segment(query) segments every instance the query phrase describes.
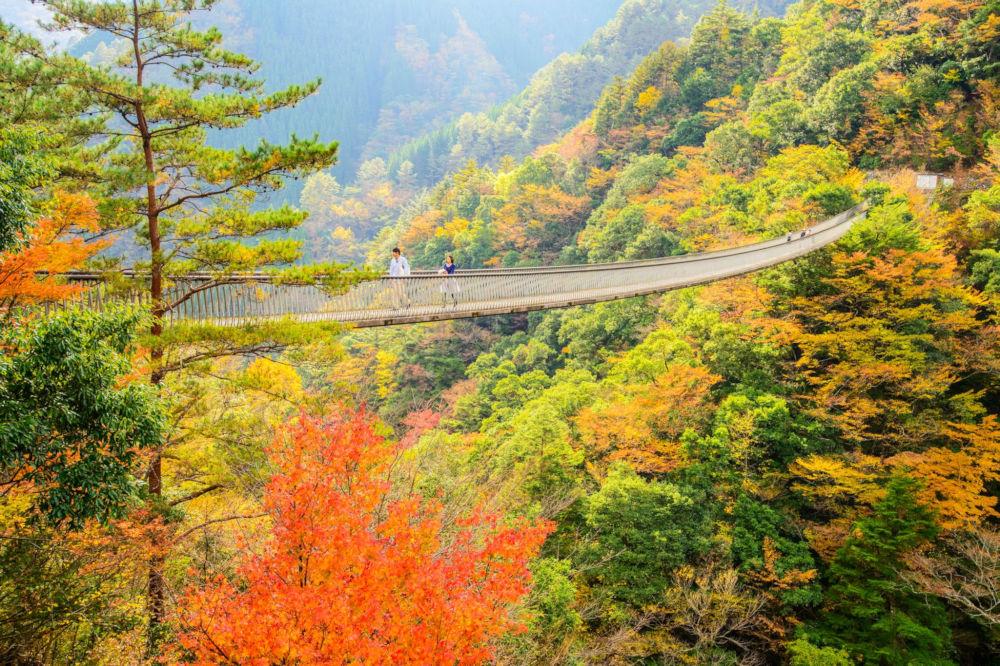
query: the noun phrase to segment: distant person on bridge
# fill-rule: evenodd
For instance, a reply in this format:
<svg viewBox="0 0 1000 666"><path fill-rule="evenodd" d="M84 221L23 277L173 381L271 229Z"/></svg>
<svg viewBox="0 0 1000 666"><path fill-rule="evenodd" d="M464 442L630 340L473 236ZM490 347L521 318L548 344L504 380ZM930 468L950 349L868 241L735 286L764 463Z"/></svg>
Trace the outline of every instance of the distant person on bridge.
<svg viewBox="0 0 1000 666"><path fill-rule="evenodd" d="M410 275L410 267L408 261L405 256L402 255L400 248L396 247L392 249L392 257L389 264L389 273L390 277L405 277Z"/></svg>
<svg viewBox="0 0 1000 666"><path fill-rule="evenodd" d="M400 248L396 247L392 251L392 257L389 264L389 276L392 278L403 278L410 276L410 266L408 260L402 254ZM409 307L411 302L406 283L401 281L394 284L395 302L395 307Z"/></svg>
<svg viewBox="0 0 1000 666"><path fill-rule="evenodd" d="M457 294L460 290L457 280L452 276L455 274L456 268L452 254L448 254L437 273L447 276L441 286L442 300L442 307L446 306L449 295L453 301L453 305L457 306Z"/></svg>

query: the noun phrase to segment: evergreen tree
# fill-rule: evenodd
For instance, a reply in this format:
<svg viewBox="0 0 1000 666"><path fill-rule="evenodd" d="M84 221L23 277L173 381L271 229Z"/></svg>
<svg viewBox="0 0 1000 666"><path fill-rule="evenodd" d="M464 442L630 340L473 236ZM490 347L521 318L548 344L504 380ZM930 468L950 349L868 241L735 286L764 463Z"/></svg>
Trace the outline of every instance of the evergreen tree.
<svg viewBox="0 0 1000 666"><path fill-rule="evenodd" d="M828 603L821 620L808 630L808 635L832 646L845 648L851 655L863 657L865 664L948 663L947 656L950 646L950 633L945 609L939 601L914 592L898 574L904 568L903 555L936 537L937 531L931 511L916 501L917 483L908 477L895 477L888 483L886 497L875 506L873 514L857 522L851 536L838 552L830 568L831 585L827 593Z"/></svg>
<svg viewBox="0 0 1000 666"><path fill-rule="evenodd" d="M418 184L418 178L414 164L408 160L404 160L400 165L396 174L396 181L402 191L409 193L415 192Z"/></svg>
<svg viewBox="0 0 1000 666"><path fill-rule="evenodd" d="M134 287L147 290L153 317L150 333L150 378L158 386L168 374L206 360L236 354L264 354L306 338L301 327L285 324L225 330L208 326L187 328L166 337L162 323L171 312L203 290L239 280L243 273L296 261L300 244L274 235L300 225L306 214L290 207L266 208L256 204L257 196L281 189L287 177L299 177L331 165L337 157L337 143L293 137L285 146L262 140L255 148L221 149L208 143L209 132L232 130L268 113L294 106L317 90L319 80L266 94L263 81L255 76L259 64L222 46L223 36L217 28L199 31L191 26L192 13L211 10L218 0L138 0L95 2L76 0L46 0L42 3L53 13L51 28L91 35L113 35L124 48L114 66L95 66L66 54L49 52L37 41L19 35L13 48L26 66L9 70L7 86L29 88L36 83L29 75L37 69L54 74L43 81L73 92L74 107L107 121L91 133L77 170L90 176L104 226L134 238L141 250L132 254L141 277ZM154 637L165 613L162 557L156 556L152 562L149 586L150 635ZM155 497L162 493L161 456L156 456L147 474L148 491ZM192 271L208 272L213 279L195 284L176 281ZM328 274L332 267L313 267L308 275ZM93 160L94 145L102 149Z"/></svg>

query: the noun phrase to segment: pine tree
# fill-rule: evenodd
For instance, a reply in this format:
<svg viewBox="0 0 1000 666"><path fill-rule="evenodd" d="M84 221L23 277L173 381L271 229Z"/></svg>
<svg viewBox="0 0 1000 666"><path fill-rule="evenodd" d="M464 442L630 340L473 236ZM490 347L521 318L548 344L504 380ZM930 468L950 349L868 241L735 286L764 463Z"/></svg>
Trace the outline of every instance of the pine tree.
<svg viewBox="0 0 1000 666"><path fill-rule="evenodd" d="M32 189L37 186L50 168L45 161L33 154L38 148L41 142L36 132L19 131L6 128L0 131L0 252L17 249L28 231L35 213ZM1 112L0 119L7 120Z"/></svg>
<svg viewBox="0 0 1000 666"><path fill-rule="evenodd" d="M245 56L225 49L219 29L196 30L191 23L194 13L211 10L218 0L126 0L99 2L76 0L45 0L41 3L53 12L50 29L113 37L123 48L113 67L92 65L66 54L49 52L36 41L19 35L13 47L24 66L7 70L6 88L31 87L31 71L50 73L41 82L72 92L73 108L107 121L91 129L75 171L89 180L105 227L127 233L142 249L134 266L144 276L137 286L148 291L153 318L150 333L150 379L158 386L168 374L199 362L235 354L261 355L307 339L301 326L282 323L226 330L208 326L177 327L165 336L164 318L200 291L239 280L239 274L294 262L299 256L299 243L274 236L301 224L306 214L290 207L264 208L256 203L258 197L281 189L287 177L300 177L331 165L337 157L337 143L294 137L284 146L263 140L254 148L222 149L208 142L209 133L235 129L274 111L294 106L317 90L319 80L267 94L256 72L259 65ZM150 637L155 637L164 616L163 560L158 557L152 561L149 585ZM154 498L162 493L161 455L156 457L147 473L148 490ZM179 291L177 279L195 270L210 273L213 279ZM306 277L330 273L335 267L315 267L295 274Z"/></svg>
<svg viewBox="0 0 1000 666"><path fill-rule="evenodd" d="M399 187L403 192L412 194L417 191L418 183L418 176L414 164L408 160L404 160L400 165L396 174L396 180Z"/></svg>

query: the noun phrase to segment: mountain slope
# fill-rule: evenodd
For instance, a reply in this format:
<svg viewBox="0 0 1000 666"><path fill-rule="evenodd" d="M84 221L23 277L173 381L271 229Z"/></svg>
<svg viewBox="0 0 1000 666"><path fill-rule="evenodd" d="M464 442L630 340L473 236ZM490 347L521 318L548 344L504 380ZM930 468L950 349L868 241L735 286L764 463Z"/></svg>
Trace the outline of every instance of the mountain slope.
<svg viewBox="0 0 1000 666"><path fill-rule="evenodd" d="M616 76L625 75L662 42L686 37L702 14L715 5L715 0L626 0L611 21L599 29L577 53L561 55L534 75L527 87L514 98L487 112L466 111L457 121L408 143L388 157L389 172L396 173L403 161L412 163L421 183L428 184L459 168L471 159L481 164L494 164L501 156L523 157L537 147L554 139L587 115L603 88ZM787 3L783 0L774 0L766 3L753 3L759 10L769 14L781 12Z"/></svg>
<svg viewBox="0 0 1000 666"><path fill-rule="evenodd" d="M447 252L463 267L634 259L715 248L786 233L867 199L869 215L835 246L762 273L658 297L461 323L355 334L347 340L352 353L330 376L351 376L350 391L400 429L421 488L459 511L481 504L558 523L535 565L528 631L503 643L502 663L673 663L708 664L995 663L997 613L986 614L998 568L1000 451L1000 114L1000 70L995 65L1000 33L1000 3L897 3L807 0L791 7L785 19L757 19L721 6L702 19L687 45L665 44L625 78L607 87L587 120L544 153L493 168L468 166L446 178L382 237L372 259L381 262L389 245L400 244L415 265L435 267ZM916 190L914 168L948 170L955 184L929 194Z"/></svg>
<svg viewBox="0 0 1000 666"><path fill-rule="evenodd" d="M341 160L334 170L342 179L351 180L367 143L389 151L433 124L457 117L463 111L482 111L499 103L524 86L535 71L563 51L575 51L588 36L613 15L621 0L593 0L583 4L570 0L483 2L472 0L344 0L334 3L324 0L273 1L269 0L221 0L212 12L199 19L220 25L229 47L247 53L262 63L262 74L272 89L318 77L325 79L319 93L296 108L253 124L228 141L254 143L259 136L282 141L293 132L306 136L315 132L341 142ZM0 0L0 18L31 31L46 11L28 0ZM110 39L95 37L72 47L79 56L89 51L108 60L115 51Z"/></svg>
<svg viewBox="0 0 1000 666"><path fill-rule="evenodd" d="M392 132L387 119L411 111L415 123L429 123L439 117L456 116L460 111L490 108L519 87L538 68L564 49L572 49L613 12L619 0L598 0L582 8L570 0L534 3L523 0L501 3L482 3L471 0L429 0L417 3L400 0L347 0L333 4L322 0L297 0L293 3L277 3L266 0L230 0L225 7L244 38L236 45L264 63L262 71L269 84L276 87L314 77L322 77L325 83L317 95L291 111L247 128L246 139L259 135L274 139L296 132L302 136L317 132L341 141L341 159L334 172L350 180L369 141L386 146L396 146L407 138L405 131Z"/></svg>

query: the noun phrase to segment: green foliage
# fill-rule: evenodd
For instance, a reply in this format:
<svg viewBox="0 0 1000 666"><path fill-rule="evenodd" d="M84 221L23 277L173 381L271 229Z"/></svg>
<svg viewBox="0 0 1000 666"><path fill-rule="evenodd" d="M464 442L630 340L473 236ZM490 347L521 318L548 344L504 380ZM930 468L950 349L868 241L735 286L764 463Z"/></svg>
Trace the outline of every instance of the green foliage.
<svg viewBox="0 0 1000 666"><path fill-rule="evenodd" d="M668 154L682 146L697 146L703 143L707 134L710 129L710 125L704 113L698 113L691 116L681 118L668 136L664 138L661 144L661 151Z"/></svg>
<svg viewBox="0 0 1000 666"><path fill-rule="evenodd" d="M809 127L820 136L828 140L844 140L854 136L862 126L863 111L867 93L872 91L872 78L876 71L876 67L868 62L836 72L816 93L814 101L806 115Z"/></svg>
<svg viewBox="0 0 1000 666"><path fill-rule="evenodd" d="M734 561L744 570L759 572L767 567L767 574L776 576L778 580L800 575L799 580L783 586L778 595L782 602L789 606L816 606L822 598L821 587L815 579L805 579L801 575L810 572L815 573L816 565L807 543L796 537L789 528L787 519L772 508L746 495L740 495L732 512L733 525L731 550ZM773 562L766 561L765 540L768 546L777 557Z"/></svg>
<svg viewBox="0 0 1000 666"><path fill-rule="evenodd" d="M0 253L10 251L18 247L36 212L32 193L52 172L51 167L38 153L43 144L39 131L19 131L5 128L0 131Z"/></svg>
<svg viewBox="0 0 1000 666"><path fill-rule="evenodd" d="M75 168L86 174L105 229L127 231L143 250L131 253L134 267L153 276L148 286L140 276L134 286L151 294L154 321L191 298L195 292L175 290L167 300L164 283L193 271L206 271L222 279L235 273L291 264L300 257L299 244L279 235L301 224L305 214L286 206L263 208L256 197L280 190L287 178L303 176L334 162L338 144L292 136L286 145L262 139L254 146L226 149L208 146L209 133L236 129L276 111L295 106L318 90L318 80L267 93L256 74L260 66L247 56L225 49L218 28L194 29L188 21L193 12L212 8L215 2L195 3L173 0L151 3L141 11L130 3L114 2L99 6L60 0L45 3L53 13L52 29L73 30L88 35L105 31L136 42L116 68L96 66L64 53L49 54L39 42L22 37L15 43L18 59L51 70L66 91L71 91L82 113L106 121L76 139ZM31 89L31 69L14 71L9 84L13 90ZM164 347L153 343L154 384L173 366L158 363ZM261 338L248 349L275 342Z"/></svg>
<svg viewBox="0 0 1000 666"><path fill-rule="evenodd" d="M752 68L760 47L753 40L752 21L747 15L723 3L719 3L713 10L705 15L692 32L690 45L685 60L678 73L685 101L690 109L697 110L709 100L729 94L733 85L749 83L755 75Z"/></svg>
<svg viewBox="0 0 1000 666"><path fill-rule="evenodd" d="M176 372L164 388L198 401L183 460L170 462L185 485L166 494L174 502L211 480L228 485L226 500L192 499L195 512L251 503L266 471L259 454L272 423L296 409L365 402L401 436L405 450L390 471L457 516L478 505L513 516L544 516L558 524L534 569L525 633L504 639L497 660L512 663L935 663L985 661L988 643L957 625L934 595L916 591L904 572L939 534L994 517L997 372L993 358L1000 221L996 181L995 5L819 1L797 4L782 21L749 16L722 5L703 18L688 44L659 44L665 35L691 22L701 4L631 0L616 25L580 54L559 58L520 97L489 114L468 114L393 158L367 160L355 185L344 188L325 172L309 181L301 201L314 217L310 240L344 227L332 244L355 245L381 226L368 254L381 267L389 247L402 245L415 266L435 267L447 251L465 268L616 260L711 250L785 235L867 199L871 211L837 245L767 271L668 295L494 319L350 334L345 358L332 354L294 369L273 362L226 366L216 360L234 350L270 357L290 343L304 348L336 327L277 322L259 327L177 326L160 334L163 368L203 371L212 381ZM300 175L332 157L314 145L238 151L207 149L201 137L179 130L175 138L153 140L159 158L196 154L195 189L239 183L204 213L178 205L159 220L173 237L159 255L165 278L203 267L220 274L297 261L298 248L284 236L302 217L289 207L263 211L252 195L279 186L278 173L246 180L270 159L285 160L279 176ZM235 53L222 59L250 78L229 95L168 89L165 75L150 82L150 110L192 109L213 128L232 123L215 107L269 99ZM99 159L104 211L113 222L144 211L133 193L147 182L134 154L120 146ZM951 188L921 202L895 174L864 174L874 165L948 166L969 165ZM196 562L207 577L238 547L212 526L173 565ZM119 70L77 70L62 61L51 64L136 93ZM557 143L514 161L583 117L601 85L610 80L590 117ZM453 174L403 206L403 194L447 171ZM283 269L282 278L318 280L320 268ZM641 42L649 54L630 75L620 65L643 57L629 50ZM432 60L448 50L447 38L421 52ZM194 47L216 44L213 33L196 33ZM422 49L417 33L406 32L400 43ZM383 125L382 137L411 130ZM308 90L273 99L278 107ZM251 386L267 398L240 397ZM304 351L282 360L300 364Z"/></svg>
<svg viewBox="0 0 1000 666"><path fill-rule="evenodd" d="M673 172L675 165L673 161L655 154L634 158L628 162L616 177L601 206L590 217L577 243L587 249L589 262L606 262L624 259L649 258L649 251L664 251L654 256L668 256L674 253L677 247L677 241L670 233L646 222L644 207L628 204L629 199L652 190L659 181Z"/></svg>
<svg viewBox="0 0 1000 666"><path fill-rule="evenodd" d="M988 152L995 123L995 83L969 78L973 67L983 72L985 48L956 42L970 38L973 13L979 42L995 34L996 21L971 10L925 3L823 2L797 4L783 20L757 19L721 5L704 17L687 45L661 44L630 75L610 80L588 120L557 144L520 164L508 159L496 172L469 166L442 184L392 231L429 260L447 247L467 253L467 233L481 228L474 256L497 266L535 265L541 261L614 261L716 249L790 233L867 200L871 210L837 245L753 276L661 297L507 319L494 329L506 335L468 366L463 395L442 399L455 418L444 418L437 439L449 466L475 478L475 490L513 512L553 516L559 527L550 539L539 590L561 589L559 618L568 607L585 621L523 639L512 662L593 659L625 663L770 662L815 663L945 663L952 653L948 619L938 601L914 593L900 575L912 550L926 545L937 527L954 527L957 486L980 487L994 441L984 415L995 412L996 374L991 361L993 302L964 284L992 292L998 220L995 191L996 155ZM861 170L880 164L968 164L987 154L989 162L923 207L894 173L883 182ZM588 195L590 211L581 232L574 217L554 236L531 187L545 188L545 197ZM908 470L929 488L898 489L889 470ZM673 379L682 367L696 380L689 393ZM963 660L988 650L981 644L961 647ZM993 491L984 487L981 506L993 506ZM545 240L547 254L536 253L532 244ZM461 442L471 450L462 464Z"/></svg>
<svg viewBox="0 0 1000 666"><path fill-rule="evenodd" d="M738 120L721 125L710 132L705 136L705 147L714 166L720 171L746 174L751 172L760 165L760 159L763 151L757 139L749 129Z"/></svg>
<svg viewBox="0 0 1000 666"><path fill-rule="evenodd" d="M487 462L492 483L505 488L501 492L507 502L517 505L537 503L543 507L557 506L574 493L580 477L583 455L573 444L567 419L591 401L596 387L592 377L585 371L563 371L550 379L538 371L521 376L510 376L498 383L493 394L502 389L518 395L509 401L501 397L490 411L490 416L482 422L482 454Z"/></svg>
<svg viewBox="0 0 1000 666"><path fill-rule="evenodd" d="M874 507L872 515L858 521L846 543L837 553L829 572L831 582L822 619L807 628L806 635L824 644L841 648L868 663L888 664L907 663L949 663L950 635L945 607L938 601L915 592L898 576L905 555L938 535L932 513L916 500L917 483L911 479L898 477L889 482L885 498Z"/></svg>
<svg viewBox="0 0 1000 666"><path fill-rule="evenodd" d="M596 124L599 132L610 129L624 117L615 107L619 102L606 86L613 83L614 77L626 75L651 52L660 53L659 58L667 59L675 46L668 44L655 51L664 41L687 36L697 19L713 5L709 0L627 0L620 7L615 17L593 35L578 53L561 55L537 72L523 91L491 112L467 113L448 125L411 141L392 154L389 160L390 172L404 161L412 162L425 182L435 183L448 172L457 170L471 158L481 164L495 164L505 155L523 157L538 146L554 140L590 113L598 97ZM644 63L645 73L639 71L639 77L649 80L644 86L633 85L622 96L632 106L642 91L656 79L655 67ZM654 113L658 116L670 109L670 97L664 97ZM605 120L607 114L615 115L615 120Z"/></svg>
<svg viewBox="0 0 1000 666"><path fill-rule="evenodd" d="M572 580L572 563L568 560L549 558L541 558L532 567L534 587L528 603L535 613L532 622L532 630L542 637L551 640L558 636L570 635L581 627L583 619L573 607L576 596L576 587Z"/></svg>
<svg viewBox="0 0 1000 666"><path fill-rule="evenodd" d="M28 482L34 486L34 504L50 521L79 525L88 518L103 520L122 516L141 491L132 473L139 452L159 446L165 422L161 409L150 387L135 383L120 386L121 376L129 372L128 355L136 330L145 320L135 312L115 311L102 315L73 310L0 332L0 413L0 462L5 476L17 485Z"/></svg>
<svg viewBox="0 0 1000 666"><path fill-rule="evenodd" d="M610 352L628 347L641 339L645 328L652 323L655 313L645 299L637 298L594 305L586 310L583 316L561 316L558 329L555 333L555 347L570 355L573 360L590 364L603 359Z"/></svg>
<svg viewBox="0 0 1000 666"><path fill-rule="evenodd" d="M95 663L98 659L93 650L101 640L125 635L142 623L135 609L122 601L121 562L116 560L112 549L70 543L50 526L33 526L32 530L16 524L3 526L17 529L16 537L3 539L0 547L0 660L12 664L69 663Z"/></svg>
<svg viewBox="0 0 1000 666"><path fill-rule="evenodd" d="M703 500L692 497L676 486L667 482L646 481L624 466L616 466L610 470L599 491L588 497L584 511L584 519L594 541L585 550L586 557L581 563L591 585L599 584L603 592L615 600L638 607L656 602L670 585L672 572L691 558L705 552L708 546L707 508Z"/></svg>
<svg viewBox="0 0 1000 666"><path fill-rule="evenodd" d="M805 639L799 639L788 643L788 651L791 656L790 666L852 666L853 662L846 651L833 648L815 646Z"/></svg>
<svg viewBox="0 0 1000 666"><path fill-rule="evenodd" d="M971 280L974 285L989 294L1000 294L1000 252L991 249L975 250L970 258L971 274Z"/></svg>
<svg viewBox="0 0 1000 666"><path fill-rule="evenodd" d="M809 190L804 197L805 201L816 204L824 216L831 217L852 207L857 203L854 192L848 186L830 183L819 183Z"/></svg>

